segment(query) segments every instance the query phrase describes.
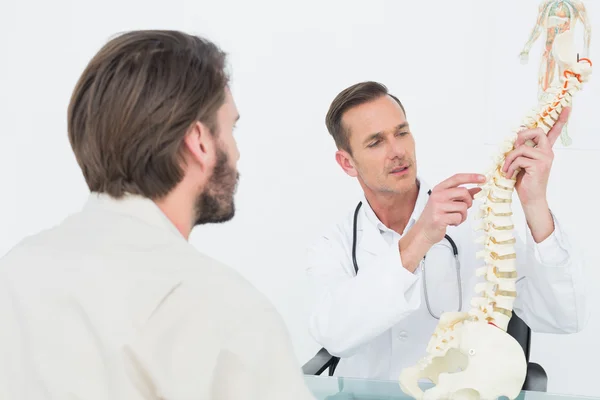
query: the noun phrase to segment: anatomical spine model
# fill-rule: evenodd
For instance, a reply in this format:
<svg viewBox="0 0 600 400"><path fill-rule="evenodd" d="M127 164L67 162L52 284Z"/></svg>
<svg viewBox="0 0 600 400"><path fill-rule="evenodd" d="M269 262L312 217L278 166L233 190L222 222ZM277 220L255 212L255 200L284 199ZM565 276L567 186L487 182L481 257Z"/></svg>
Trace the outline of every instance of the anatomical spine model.
<svg viewBox="0 0 600 400"><path fill-rule="evenodd" d="M499 153L494 159L494 164L486 175L487 179L476 198L482 200L475 229L484 231L484 235L476 241L485 247L476 256L485 260L485 265L477 270L477 275L484 278L474 289L480 295L472 300L470 311L443 313L426 349L427 355L415 365L403 370L400 377L400 386L405 393L419 399L493 399L504 396L514 400L519 394L526 376L527 365L523 350L518 342L506 332L516 296L516 282L517 278L514 228L512 220L512 197L518 171L509 180L502 171L505 155L513 149L518 132L525 129L541 128L547 134L557 120L563 108L570 105L572 96L581 89L581 83L588 80L592 64L588 59L580 58L574 50L572 29L556 36L553 48L554 57L564 72L551 90L555 94L550 101L540 103L535 111L524 119L521 126L503 142ZM430 380L435 386L423 392L418 385L418 380ZM534 142L528 141L527 145L533 146Z"/></svg>

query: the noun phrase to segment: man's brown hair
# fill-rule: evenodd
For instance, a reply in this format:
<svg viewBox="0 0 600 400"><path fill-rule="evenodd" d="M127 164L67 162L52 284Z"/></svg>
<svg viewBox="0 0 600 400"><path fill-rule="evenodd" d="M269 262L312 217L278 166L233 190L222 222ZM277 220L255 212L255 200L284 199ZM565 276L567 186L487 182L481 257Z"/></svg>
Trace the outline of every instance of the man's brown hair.
<svg viewBox="0 0 600 400"><path fill-rule="evenodd" d="M338 94L331 104L326 117L326 127L333 138L338 148L352 154L349 139L350 132L348 127L345 127L342 122L343 116L349 109L377 99L387 95L393 98L400 106L406 115L405 109L399 99L395 96L389 93L388 88L379 82L367 81L352 85Z"/></svg>
<svg viewBox="0 0 600 400"><path fill-rule="evenodd" d="M190 127L197 121L203 122L215 136L218 130L216 115L225 98L225 91L229 79L225 70L226 54L208 40L176 31L154 30L139 30L123 34L106 43L88 64L74 89L68 109L68 137L89 189L95 192L103 192L117 198L129 193L156 199L167 195L183 177L181 150L183 140Z"/></svg>

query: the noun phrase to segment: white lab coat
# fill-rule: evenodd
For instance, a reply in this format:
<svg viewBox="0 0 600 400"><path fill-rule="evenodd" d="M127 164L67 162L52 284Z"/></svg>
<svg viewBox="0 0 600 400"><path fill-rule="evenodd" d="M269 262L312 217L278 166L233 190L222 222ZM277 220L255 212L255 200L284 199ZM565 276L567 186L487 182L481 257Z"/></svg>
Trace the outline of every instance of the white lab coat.
<svg viewBox="0 0 600 400"><path fill-rule="evenodd" d="M57 226L25 239L0 260L0 400L86 399L95 400L272 399L314 399L306 386L285 326L275 307L235 271L195 250L152 201L134 195L117 201L105 195L92 194L83 210L71 216Z"/></svg>
<svg viewBox="0 0 600 400"><path fill-rule="evenodd" d="M310 316L309 329L314 339L332 354L341 358L334 374L339 376L397 380L403 367L415 364L425 353L426 346L438 322L429 313L424 297L422 270L418 268L414 274L402 267L398 244L401 235L385 227L376 216L365 198L359 213L356 254L359 271L356 277L351 255L354 207L344 219L317 239L309 249L307 272L313 288L314 307ZM543 243L535 244L528 228L526 242L517 237L518 296L514 305L515 312L536 332L569 333L580 331L587 319L581 262L578 252L574 251L560 223L553 214L556 230ZM471 298L475 295L474 286L483 279L475 276L475 269L485 264L475 254L483 248L473 241L482 234L473 230L473 214L478 202L470 209L469 218L458 227L449 227L447 232L457 245L460 259L463 302L462 311L469 311ZM445 238L429 250L424 271L432 271L426 266L436 264L438 275L443 270L443 277L427 276L428 293L431 304L451 304L451 312L457 309L457 280L451 248ZM405 232L412 227L426 205L429 187L420 179L421 184L417 202ZM432 290L430 283L433 278L447 283L438 290Z"/></svg>

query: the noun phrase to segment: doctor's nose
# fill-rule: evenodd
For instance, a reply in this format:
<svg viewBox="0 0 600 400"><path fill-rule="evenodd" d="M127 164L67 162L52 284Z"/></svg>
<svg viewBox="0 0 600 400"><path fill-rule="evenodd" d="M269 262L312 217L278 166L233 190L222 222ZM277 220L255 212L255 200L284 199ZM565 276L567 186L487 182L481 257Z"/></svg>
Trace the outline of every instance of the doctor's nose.
<svg viewBox="0 0 600 400"><path fill-rule="evenodd" d="M403 158L406 154L406 148L401 143L400 145L397 141L393 141L389 144L388 151L388 156L390 159L399 158Z"/></svg>

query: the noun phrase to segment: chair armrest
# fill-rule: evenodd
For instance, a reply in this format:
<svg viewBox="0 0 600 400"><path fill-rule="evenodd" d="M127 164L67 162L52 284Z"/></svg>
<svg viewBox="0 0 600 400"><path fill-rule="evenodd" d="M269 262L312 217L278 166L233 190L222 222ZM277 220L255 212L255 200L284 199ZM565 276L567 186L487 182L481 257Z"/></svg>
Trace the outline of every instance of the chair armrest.
<svg viewBox="0 0 600 400"><path fill-rule="evenodd" d="M548 379L545 371L538 363L528 363L527 374L526 379L524 383L523 390L528 391L546 392Z"/></svg>
<svg viewBox="0 0 600 400"><path fill-rule="evenodd" d="M319 375L329 367L333 363L334 357L328 353L326 349L323 348L317 352L315 356L303 365L302 370L305 375Z"/></svg>

